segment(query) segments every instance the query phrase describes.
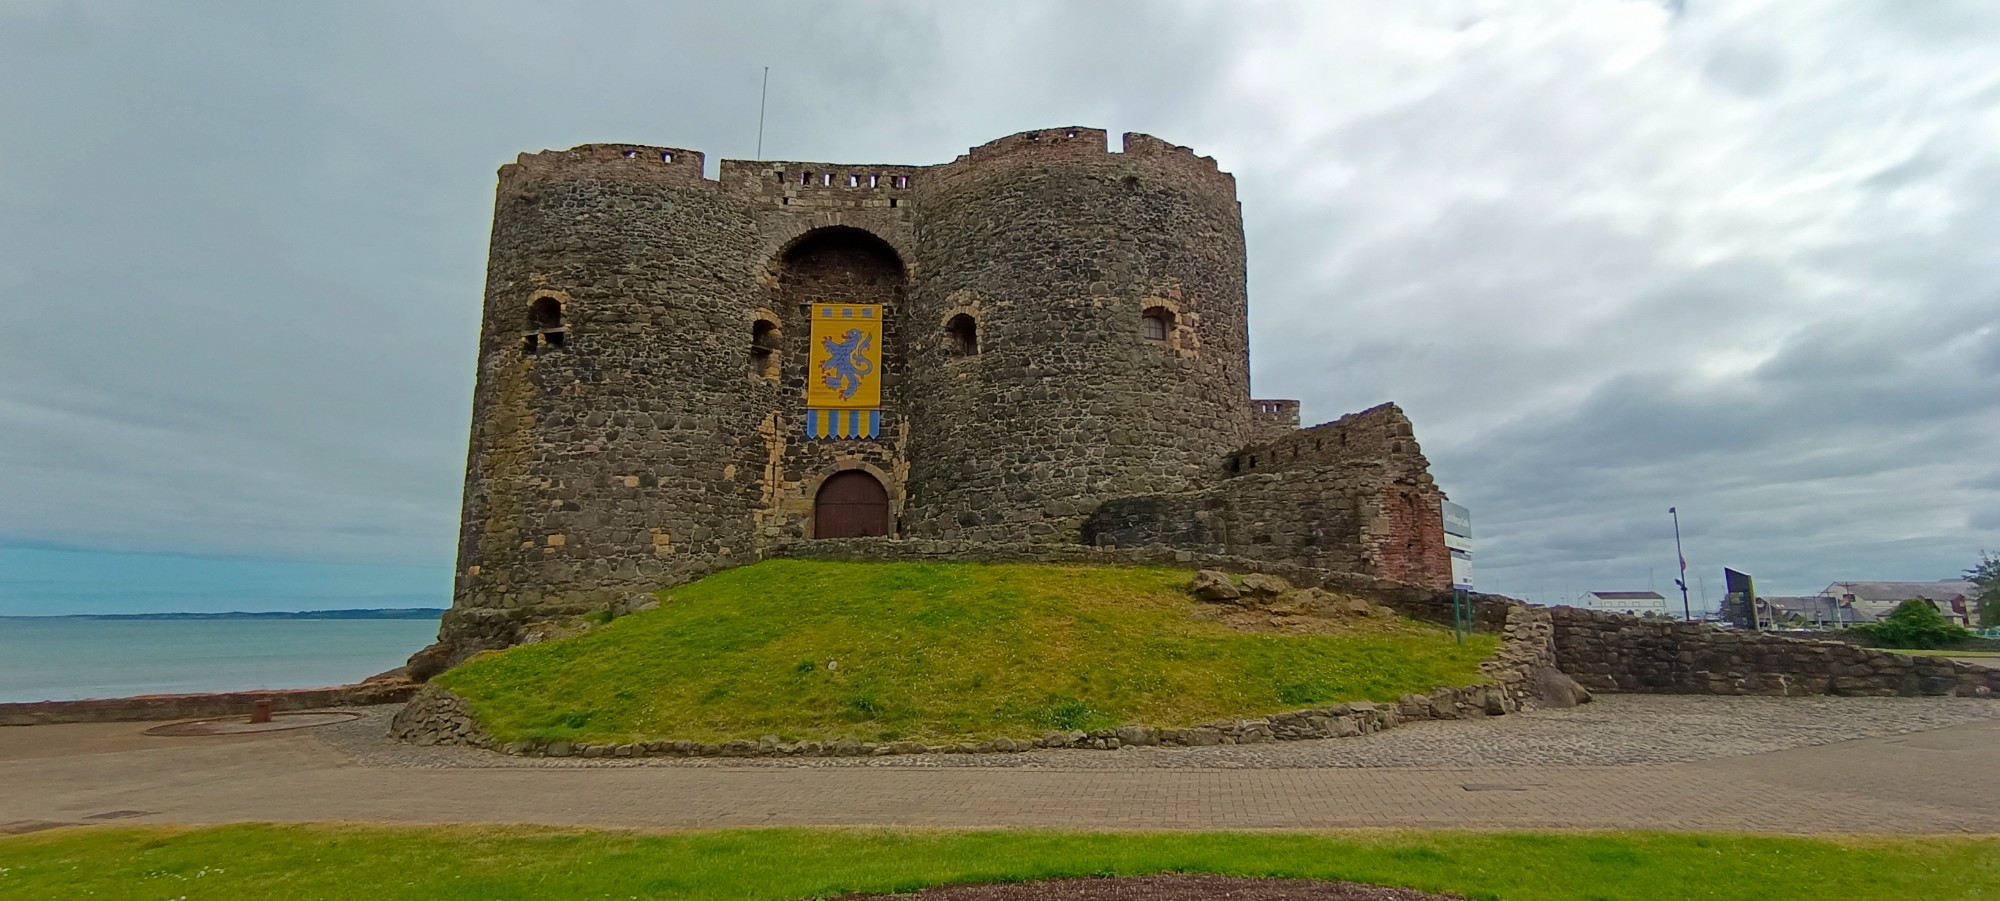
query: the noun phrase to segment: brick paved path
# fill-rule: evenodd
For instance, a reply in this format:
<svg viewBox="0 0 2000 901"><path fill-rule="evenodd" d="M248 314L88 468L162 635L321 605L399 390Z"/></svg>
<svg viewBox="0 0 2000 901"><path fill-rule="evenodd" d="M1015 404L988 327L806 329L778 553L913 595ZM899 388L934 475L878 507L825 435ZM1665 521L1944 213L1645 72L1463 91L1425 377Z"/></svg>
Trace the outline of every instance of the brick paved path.
<svg viewBox="0 0 2000 901"><path fill-rule="evenodd" d="M1983 777L2000 742L2000 720L1984 720L1925 731L1764 753L1675 763L1604 766L1530 765L1220 769L1104 766L1101 757L1082 767L493 767L363 766L308 731L232 737L158 738L140 735L144 723L0 728L0 833L77 822L176 823L331 820L677 827L769 825L880 825L948 827L1227 828L1461 827L1478 828L1635 828L1785 832L2000 832L2000 781Z"/></svg>

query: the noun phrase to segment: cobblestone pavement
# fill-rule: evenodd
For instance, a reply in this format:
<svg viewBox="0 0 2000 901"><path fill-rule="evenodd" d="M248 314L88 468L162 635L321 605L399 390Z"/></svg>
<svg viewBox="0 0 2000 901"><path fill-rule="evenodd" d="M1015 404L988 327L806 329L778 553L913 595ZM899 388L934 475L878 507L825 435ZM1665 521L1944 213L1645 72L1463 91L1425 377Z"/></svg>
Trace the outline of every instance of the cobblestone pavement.
<svg viewBox="0 0 2000 901"><path fill-rule="evenodd" d="M2000 740L2000 702L1947 699L1749 699L1616 696L1576 710L1404 727L1373 737L1223 748L885 758L839 761L525 761L456 750L404 748L381 739L387 710L376 709L354 724L260 735L172 738L143 736L144 723L0 728L0 833L73 823L192 823L320 820L677 827L765 825L884 825L933 827L1218 828L1464 827L1469 828L1635 828L1785 832L2000 832L2000 782L1964 775L1985 771Z"/></svg>

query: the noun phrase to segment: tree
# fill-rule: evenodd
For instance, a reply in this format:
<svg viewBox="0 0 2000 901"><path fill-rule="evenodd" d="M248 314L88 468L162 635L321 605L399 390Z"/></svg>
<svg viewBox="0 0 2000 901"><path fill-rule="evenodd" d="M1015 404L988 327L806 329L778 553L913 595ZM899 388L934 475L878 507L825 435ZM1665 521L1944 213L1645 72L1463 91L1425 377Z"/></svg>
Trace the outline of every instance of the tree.
<svg viewBox="0 0 2000 901"><path fill-rule="evenodd" d="M1979 609L1978 626L1983 629L2000 628L2000 557L1989 551L1982 551L1979 563L1965 572L1966 578L1979 587Z"/></svg>
<svg viewBox="0 0 2000 901"><path fill-rule="evenodd" d="M1926 649L1953 646L1969 640L1973 635L1970 631L1949 621L1928 600L1913 598L1903 602L1890 614L1877 623L1857 627L1884 647Z"/></svg>

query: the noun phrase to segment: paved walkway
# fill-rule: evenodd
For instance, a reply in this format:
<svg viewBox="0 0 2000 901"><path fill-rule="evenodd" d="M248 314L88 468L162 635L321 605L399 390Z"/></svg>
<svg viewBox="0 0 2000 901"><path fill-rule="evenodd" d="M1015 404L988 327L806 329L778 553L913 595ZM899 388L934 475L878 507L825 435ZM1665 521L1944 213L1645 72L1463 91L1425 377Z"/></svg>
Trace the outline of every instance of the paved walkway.
<svg viewBox="0 0 2000 901"><path fill-rule="evenodd" d="M1601 706L1492 721L1427 725L1426 748L1459 734L1465 765L1178 767L1157 755L1116 766L1124 752L1046 752L1035 766L514 766L384 765L311 731L168 739L141 735L146 723L0 728L0 833L86 822L207 823L246 821L336 821L521 823L659 828L770 825L1273 829L1365 827L1632 828L1782 832L2000 832L2000 782L1983 777L2000 742L2000 722L1980 708L1952 708L1922 699L1898 702L1912 711L1963 710L1958 724L1843 742L1672 762L1613 765L1531 765L1483 762L1496 722L1529 735L1568 728L1569 717L1650 716L1649 732L1674 734L1674 709L1702 710L1689 699L1618 699Z"/></svg>

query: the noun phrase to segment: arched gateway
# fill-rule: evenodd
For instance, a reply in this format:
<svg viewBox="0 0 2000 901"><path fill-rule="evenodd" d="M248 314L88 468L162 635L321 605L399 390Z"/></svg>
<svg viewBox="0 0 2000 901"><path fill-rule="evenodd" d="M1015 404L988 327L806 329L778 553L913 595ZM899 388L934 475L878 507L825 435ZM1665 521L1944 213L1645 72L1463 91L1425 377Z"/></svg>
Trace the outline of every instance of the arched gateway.
<svg viewBox="0 0 2000 901"><path fill-rule="evenodd" d="M816 496L813 529L814 538L840 538L874 536L886 536L888 532L888 502L885 488L873 475L861 470L846 470L833 474L822 483Z"/></svg>

